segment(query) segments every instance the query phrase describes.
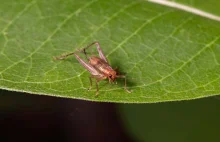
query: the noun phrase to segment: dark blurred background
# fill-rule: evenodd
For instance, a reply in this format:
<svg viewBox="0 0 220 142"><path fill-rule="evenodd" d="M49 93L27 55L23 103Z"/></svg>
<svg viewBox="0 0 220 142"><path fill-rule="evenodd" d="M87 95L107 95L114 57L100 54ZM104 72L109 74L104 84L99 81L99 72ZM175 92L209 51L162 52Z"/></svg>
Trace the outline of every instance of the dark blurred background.
<svg viewBox="0 0 220 142"><path fill-rule="evenodd" d="M119 116L115 104L109 103L100 103L78 100L36 95L30 94L6 91L1 90L0 95L0 138L2 142L9 141L15 141L19 140L24 141L58 141L67 142L71 141L82 142L88 142L92 141L99 142L132 142L131 138L126 133L121 123L120 114Z"/></svg>
<svg viewBox="0 0 220 142"><path fill-rule="evenodd" d="M103 103L91 102L87 101L44 96L22 93L0 90L0 137L2 142L9 141L58 141L67 142L71 141L78 142L88 142L92 141L99 142L165 142L193 142L197 141L202 142L220 142L220 97L218 96L194 100L188 101L172 102L149 104L125 104Z"/></svg>

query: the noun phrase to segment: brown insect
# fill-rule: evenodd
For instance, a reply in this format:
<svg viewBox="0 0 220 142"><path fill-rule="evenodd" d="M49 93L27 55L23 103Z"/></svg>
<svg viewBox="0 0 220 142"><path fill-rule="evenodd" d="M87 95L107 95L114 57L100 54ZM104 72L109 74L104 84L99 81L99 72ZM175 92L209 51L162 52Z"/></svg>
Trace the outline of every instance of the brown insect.
<svg viewBox="0 0 220 142"><path fill-rule="evenodd" d="M124 75L119 75L116 70L112 69L107 60L107 59L102 51L99 43L98 42L94 42L92 43L86 47L74 52L64 55L58 57L54 57L55 60L61 60L71 55L74 55L76 58L84 67L86 69L91 73L91 76L89 77L90 81L90 86L88 90L90 90L92 87L92 78L95 78L96 80L96 96L97 96L99 91L98 84L99 81L103 80L108 78L110 84L114 82L116 78L124 78L124 89L129 93L131 93L132 92L128 90L126 84L126 76ZM99 54L99 57L93 56L89 57L87 56L86 49L93 46L94 45L98 46L97 47L97 50ZM86 57L88 61L89 62L87 62L82 59L76 54L78 52L83 52Z"/></svg>

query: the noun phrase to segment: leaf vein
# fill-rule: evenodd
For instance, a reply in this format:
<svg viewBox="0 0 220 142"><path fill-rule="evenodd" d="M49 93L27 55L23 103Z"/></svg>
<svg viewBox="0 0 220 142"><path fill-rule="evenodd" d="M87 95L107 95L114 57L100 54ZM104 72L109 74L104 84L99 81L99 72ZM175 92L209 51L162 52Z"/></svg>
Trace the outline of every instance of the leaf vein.
<svg viewBox="0 0 220 142"><path fill-rule="evenodd" d="M19 12L5 27L6 28L2 28L4 29L0 32L4 35L5 35L5 33L8 29L16 20L20 18L20 16L24 14L28 9L36 3L36 0L34 0L32 1L24 7L24 9Z"/></svg>
<svg viewBox="0 0 220 142"><path fill-rule="evenodd" d="M27 81L28 78L32 68L32 57L30 57L30 66L29 67L25 78L24 81Z"/></svg>
<svg viewBox="0 0 220 142"><path fill-rule="evenodd" d="M97 27L99 28L97 28L86 37L84 39L79 45L79 47L83 46L83 43L84 45L86 41L96 33L100 30L112 20L116 17L121 13L132 6L140 2L135 1L133 2L128 5L126 5L123 7L118 11L113 14L99 26ZM87 71L85 69L80 75L80 76L85 72ZM56 66L58 65L62 62L60 62L56 64L54 65Z"/></svg>
<svg viewBox="0 0 220 142"><path fill-rule="evenodd" d="M190 58L185 62L178 68L176 69L172 72L166 76L160 79L148 84L144 85L134 86L135 87L146 87L152 85L156 83L161 82L167 78L171 76L175 73L182 69L182 68L188 64L192 61L197 57L204 51L212 45L217 41L218 41L220 37L216 37L216 38L212 40L212 41L207 44L193 56Z"/></svg>
<svg viewBox="0 0 220 142"><path fill-rule="evenodd" d="M37 53L37 51L41 49L46 43L50 41L53 36L60 30L58 29L62 29L60 28L67 23L75 14L81 12L81 10L89 6L96 1L92 1L88 3L82 7L81 7L69 15L68 15L66 19L64 19L62 23L48 36L46 40L31 53L27 56L23 58L11 65L6 68L0 72L0 74L1 74L7 70L18 64L26 59L30 57L36 53Z"/></svg>
<svg viewBox="0 0 220 142"><path fill-rule="evenodd" d="M130 73L135 67L136 69L137 65L139 65L141 62L146 61L147 58L152 57L154 59L151 55L159 48L161 44L165 42L173 36L177 31L191 20L192 20L192 17L189 17L188 19L183 22L178 26L175 28L174 29L168 36L165 36L167 37L163 39L165 40L161 40L163 41L159 43L157 47L152 50L148 55L141 60L135 63L134 66L127 72Z"/></svg>
<svg viewBox="0 0 220 142"><path fill-rule="evenodd" d="M112 20L116 17L121 13L125 11L125 10L138 3L140 2L135 1L133 2L128 5L126 5L120 9L120 10L116 12L111 16L97 28L95 29L97 30L95 30L89 35L85 38L84 39L80 44L81 47L85 42L86 41L87 41L89 37L91 37L106 25Z"/></svg>
<svg viewBox="0 0 220 142"><path fill-rule="evenodd" d="M220 37L216 37L216 38L207 44L193 56L190 58L185 62L178 68L166 76L159 80L162 81L169 77L169 76L173 76L172 75L180 70L185 66L195 59L197 57L204 51L216 42Z"/></svg>
<svg viewBox="0 0 220 142"><path fill-rule="evenodd" d="M128 41L139 32L147 25L151 23L155 20L159 18L160 18L160 17L172 12L172 9L171 11L163 12L165 13L160 13L152 18L148 20L147 20L140 26L131 34L120 43L111 51L106 55L107 57L116 51L117 49L122 48L122 45L126 43Z"/></svg>

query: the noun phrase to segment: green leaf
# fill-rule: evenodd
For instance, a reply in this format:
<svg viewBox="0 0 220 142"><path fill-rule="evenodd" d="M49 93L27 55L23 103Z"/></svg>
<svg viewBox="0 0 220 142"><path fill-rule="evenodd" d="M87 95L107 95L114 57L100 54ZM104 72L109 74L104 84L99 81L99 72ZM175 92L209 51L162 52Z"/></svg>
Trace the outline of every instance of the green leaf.
<svg viewBox="0 0 220 142"><path fill-rule="evenodd" d="M48 1L28 1L30 0L6 1L1 0L0 9L0 85L2 89L28 92L38 94L81 99L97 101L141 103L181 100L186 100L216 95L220 93L220 65L219 67L220 59L220 22L216 20L212 20L207 17L203 17L174 8L146 1L132 0L114 0L108 1L104 0L56 1L52 0ZM95 98L95 85L92 91L88 92L89 82L89 74L73 56L64 60L54 61L52 57L74 51L78 48L84 47L95 41L99 41L104 52L113 68L118 67L121 72L126 74L128 81L128 88L134 92L129 94L123 88L124 81L119 79L117 84L106 84L107 81L101 81L99 87L100 87L99 96Z"/></svg>

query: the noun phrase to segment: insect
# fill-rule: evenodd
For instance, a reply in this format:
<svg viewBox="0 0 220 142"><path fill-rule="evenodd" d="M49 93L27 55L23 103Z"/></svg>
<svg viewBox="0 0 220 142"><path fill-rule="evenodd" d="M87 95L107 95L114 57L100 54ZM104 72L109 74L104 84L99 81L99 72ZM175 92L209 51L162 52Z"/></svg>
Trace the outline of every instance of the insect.
<svg viewBox="0 0 220 142"><path fill-rule="evenodd" d="M78 50L75 52L74 52L57 57L54 57L55 60L61 60L66 58L71 55L74 55L81 65L83 65L84 68L91 73L91 76L89 78L90 82L90 86L88 90L92 89L92 78L95 78L96 80L96 96L98 95L99 91L98 82L105 79L108 79L109 83L113 83L116 79L117 78L123 78L124 80L124 90L128 92L129 93L131 93L132 92L127 89L126 80L126 76L124 75L119 75L117 71L113 69L112 68L109 64L108 61L101 48L99 42L94 42L92 43L86 47ZM87 49L93 46L94 45L96 45L99 56L99 57L94 56L88 57L86 50ZM77 51L78 53L80 52L84 53L88 62L85 61L77 55Z"/></svg>

